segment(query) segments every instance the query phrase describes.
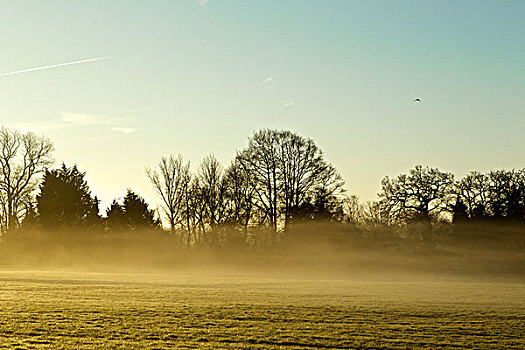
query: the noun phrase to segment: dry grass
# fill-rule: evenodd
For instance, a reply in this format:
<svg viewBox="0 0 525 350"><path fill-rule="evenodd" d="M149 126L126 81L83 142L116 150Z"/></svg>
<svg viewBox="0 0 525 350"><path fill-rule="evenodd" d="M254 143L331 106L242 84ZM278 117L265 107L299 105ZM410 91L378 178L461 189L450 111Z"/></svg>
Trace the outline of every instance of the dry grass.
<svg viewBox="0 0 525 350"><path fill-rule="evenodd" d="M266 277L197 275L193 273L156 274L95 273L63 271L0 271L0 337L3 347L24 349L37 348L173 348L244 348L275 349L352 348L395 349L418 348L525 348L525 284L504 282L386 281L381 282L340 280L296 279Z"/></svg>

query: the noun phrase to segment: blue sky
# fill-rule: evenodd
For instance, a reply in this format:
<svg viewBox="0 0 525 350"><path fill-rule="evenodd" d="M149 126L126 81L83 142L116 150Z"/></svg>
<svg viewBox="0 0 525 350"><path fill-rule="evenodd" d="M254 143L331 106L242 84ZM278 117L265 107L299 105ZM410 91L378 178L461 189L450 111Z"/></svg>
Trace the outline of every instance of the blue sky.
<svg viewBox="0 0 525 350"><path fill-rule="evenodd" d="M0 4L0 73L99 57L116 56L110 59L0 77L0 116L1 124L46 135L55 143L57 164L63 161L86 171L90 185L106 206L113 198L122 196L128 186L142 194L154 205L159 204L144 174L144 167L154 165L162 155L182 153L195 167L204 156L212 152L226 165L254 131L266 127L293 130L314 140L346 179L348 191L366 200L374 199L384 175L394 176L420 163L463 175L466 171L524 167L525 91L525 1L280 1L175 0L171 1L4 1ZM415 97L422 99L422 104L411 103Z"/></svg>

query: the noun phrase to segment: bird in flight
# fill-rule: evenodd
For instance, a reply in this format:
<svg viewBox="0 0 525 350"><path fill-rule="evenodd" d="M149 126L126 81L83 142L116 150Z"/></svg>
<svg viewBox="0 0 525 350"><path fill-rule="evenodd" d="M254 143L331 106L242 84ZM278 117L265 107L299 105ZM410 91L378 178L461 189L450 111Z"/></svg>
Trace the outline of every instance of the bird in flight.
<svg viewBox="0 0 525 350"><path fill-rule="evenodd" d="M413 100L413 102L417 102L421 103L421 100L418 98L417 98Z"/></svg>

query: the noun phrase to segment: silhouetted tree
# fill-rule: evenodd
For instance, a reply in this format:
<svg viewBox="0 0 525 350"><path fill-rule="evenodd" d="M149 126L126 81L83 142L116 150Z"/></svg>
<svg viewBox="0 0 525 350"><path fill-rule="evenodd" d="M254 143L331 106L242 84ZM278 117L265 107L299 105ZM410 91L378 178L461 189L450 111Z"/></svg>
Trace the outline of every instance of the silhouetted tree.
<svg viewBox="0 0 525 350"><path fill-rule="evenodd" d="M459 201L460 201L465 205L465 209L469 219L472 220L480 220L488 215L487 210L489 206L489 200L490 182L488 177L484 174L474 171L473 170L456 183L456 192Z"/></svg>
<svg viewBox="0 0 525 350"><path fill-rule="evenodd" d="M360 202L358 196L354 195L350 195L343 200L342 207L344 215L343 219L345 222L355 224L356 226L360 226L364 225L366 216L365 211L365 204Z"/></svg>
<svg viewBox="0 0 525 350"><path fill-rule="evenodd" d="M465 204L461 199L460 195L456 195L456 200L452 208L453 219L453 223L458 224L465 223L469 221L468 207Z"/></svg>
<svg viewBox="0 0 525 350"><path fill-rule="evenodd" d="M205 210L205 219L212 230L218 225L223 223L227 216L227 207L225 203L225 196L226 188L223 179L223 171L221 165L215 156L209 155L203 159L200 165L198 176L198 181Z"/></svg>
<svg viewBox="0 0 525 350"><path fill-rule="evenodd" d="M248 175L248 180L255 193L253 204L258 207L264 214L264 219L268 220L274 232L277 232L278 219L280 214L279 209L279 197L281 190L282 184L280 180L280 175L278 167L277 150L277 142L276 137L279 132L274 130L265 129L255 133L249 140L248 146L243 150L237 153L236 160L241 164Z"/></svg>
<svg viewBox="0 0 525 350"><path fill-rule="evenodd" d="M254 204L254 189L251 185L247 173L238 161L234 160L224 172L221 166L213 156L208 156L203 161L197 175L192 182L191 193L191 204L195 222L196 234L200 237L199 242L214 246L225 246L235 241L234 245L246 244L248 240L248 226L257 220L255 216L256 208Z"/></svg>
<svg viewBox="0 0 525 350"><path fill-rule="evenodd" d="M322 222L342 222L344 219L344 202L342 199L335 196L331 196L327 197L322 195L318 195L314 197L307 197L299 206L295 206L291 209L290 224L293 223L309 221Z"/></svg>
<svg viewBox="0 0 525 350"><path fill-rule="evenodd" d="M368 230L383 228L388 226L390 222L390 218L385 214L387 214L382 208L382 204L378 201L372 201L364 204L363 207L363 219L362 224L358 224Z"/></svg>
<svg viewBox="0 0 525 350"><path fill-rule="evenodd" d="M517 171L513 169L512 184L511 189L508 194L507 217L511 220L520 223L525 223L525 168Z"/></svg>
<svg viewBox="0 0 525 350"><path fill-rule="evenodd" d="M525 218L525 170L518 171L514 170L508 171L502 170L490 171L488 175L489 181L489 200L490 214L492 218L499 221L503 220L519 222L523 222Z"/></svg>
<svg viewBox="0 0 525 350"><path fill-rule="evenodd" d="M106 212L106 225L109 231L121 231L128 228L128 222L125 211L123 206L114 199L110 206Z"/></svg>
<svg viewBox="0 0 525 350"><path fill-rule="evenodd" d="M30 132L23 134L15 130L10 130L3 127L0 130L0 187L1 227L4 232L18 226L26 211L28 202L32 201L34 192L38 187L37 177L43 172L45 168L52 164L52 160L51 155L54 148L50 140L44 137L40 137Z"/></svg>
<svg viewBox="0 0 525 350"><path fill-rule="evenodd" d="M461 201L465 206L468 217L471 222L488 221L500 222L507 221L521 222L525 221L525 170L494 170L486 174L482 174L478 172L471 172L459 181L456 186L456 191Z"/></svg>
<svg viewBox="0 0 525 350"><path fill-rule="evenodd" d="M79 171L76 165L69 168L63 163L60 169L45 171L43 181L40 187L40 192L37 196L37 207L41 225L48 230L60 228L78 228L92 226L100 223L99 210L98 206L99 202L97 198L91 196L91 192L85 178L85 172Z"/></svg>
<svg viewBox="0 0 525 350"><path fill-rule="evenodd" d="M274 232L276 232L280 223L286 229L294 211L306 202L308 198L313 198L316 192L326 197L339 194L342 190L344 182L333 166L327 163L324 159L321 151L311 139L305 138L291 132L267 129L263 129L255 133L249 140L248 146L237 154L236 160L243 167L250 185L254 190L254 197L253 204L264 214L262 218L268 221Z"/></svg>
<svg viewBox="0 0 525 350"><path fill-rule="evenodd" d="M249 175L241 165L238 160L234 160L226 170L224 175L225 183L226 196L229 202L231 209L230 220L234 225L243 228L245 235L253 213L255 189L253 186L250 186Z"/></svg>
<svg viewBox="0 0 525 350"><path fill-rule="evenodd" d="M438 215L444 212L450 212L450 205L454 197L454 176L450 173L442 172L435 168L423 167L417 164L415 168L410 170L409 174L403 174L394 179L386 177L382 180L382 189L379 195L382 209L384 210L392 222L397 222L411 220L421 220L429 223L432 216Z"/></svg>
<svg viewBox="0 0 525 350"><path fill-rule="evenodd" d="M35 207L36 204L35 204L31 202L27 202L25 206L26 206L25 212L26 211L21 224L21 228L28 231L32 230L38 227L39 221L38 214Z"/></svg>
<svg viewBox="0 0 525 350"><path fill-rule="evenodd" d="M344 182L334 167L324 160L322 152L311 139L302 137L289 131L280 131L275 138L278 144L277 149L278 165L282 183L282 201L284 205L284 225L286 230L292 216L291 212L312 198L319 211L317 217L322 212L324 216L329 217L335 212L335 208L327 208L332 205L340 205L337 197L342 191Z"/></svg>
<svg viewBox="0 0 525 350"><path fill-rule="evenodd" d="M155 211L150 209L148 205L144 199L130 189L128 189L123 201L123 207L127 223L129 229L134 230L138 230L155 229L160 227L160 221L155 218Z"/></svg>
<svg viewBox="0 0 525 350"><path fill-rule="evenodd" d="M194 244L201 244L205 243L206 219L206 203L203 197L202 187L199 181L199 178L195 176L192 179L185 194L184 199L185 209L183 213L183 217L186 222L188 236L186 238L186 244L191 243L191 237L193 237Z"/></svg>
<svg viewBox="0 0 525 350"><path fill-rule="evenodd" d="M168 157L162 157L158 165L158 170L147 169L146 173L157 193L162 200L164 212L169 222L171 234L174 234L176 225L182 223L183 217L183 213L188 210L186 197L188 193L188 188L191 177L189 170L189 163L184 163L182 155L175 157L171 155Z"/></svg>

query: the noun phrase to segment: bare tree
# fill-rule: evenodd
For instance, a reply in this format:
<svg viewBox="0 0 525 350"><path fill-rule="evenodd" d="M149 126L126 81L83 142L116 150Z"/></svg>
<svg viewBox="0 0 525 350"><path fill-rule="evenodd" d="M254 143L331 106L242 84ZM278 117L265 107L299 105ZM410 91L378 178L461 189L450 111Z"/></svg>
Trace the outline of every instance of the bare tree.
<svg viewBox="0 0 525 350"><path fill-rule="evenodd" d="M489 208L489 202L488 198L490 191L490 182L488 176L476 171L472 171L464 176L462 179L456 182L456 192L458 196L458 200L462 201L466 208L466 214L471 219L479 219L487 215L487 211Z"/></svg>
<svg viewBox="0 0 525 350"><path fill-rule="evenodd" d="M277 156L282 185L282 200L284 203L284 225L285 229L288 227L292 214L293 209L298 207L305 201L308 196L316 197L322 203L333 196L341 193L343 188L344 182L341 177L333 166L324 160L322 152L311 139L302 137L289 131L282 131L277 133L275 139L277 143Z"/></svg>
<svg viewBox="0 0 525 350"><path fill-rule="evenodd" d="M381 203L377 201L369 201L364 204L363 208L364 222L363 226L369 230L373 230L379 228L387 226L390 219L383 214L385 214L381 207Z"/></svg>
<svg viewBox="0 0 525 350"><path fill-rule="evenodd" d="M350 195L344 199L343 204L344 216L345 216L344 220L349 223L355 225L359 227L364 227L366 220L366 205L360 202L358 196L354 195Z"/></svg>
<svg viewBox="0 0 525 350"><path fill-rule="evenodd" d="M279 225L286 230L295 209L299 208L305 201L315 198L322 201L342 193L344 182L334 167L326 162L321 151L312 140L287 131L265 129L257 132L250 138L248 146L237 154L236 160L247 174L247 178L254 191L254 205L261 210L273 229L277 231Z"/></svg>
<svg viewBox="0 0 525 350"><path fill-rule="evenodd" d="M280 214L278 210L279 197L282 185L278 168L277 149L276 137L277 131L266 129L255 133L249 140L248 146L237 154L236 159L248 175L247 178L255 194L253 203L264 215L263 219L268 220L273 232L277 232L278 219Z"/></svg>
<svg viewBox="0 0 525 350"><path fill-rule="evenodd" d="M418 164L415 168L410 170L409 174L403 174L394 179L386 177L382 180L382 189L379 195L382 208L394 223L402 221L417 219L429 222L432 215L436 215L450 210L451 206L450 204L454 197L454 178L453 174L444 172L434 168L424 167Z"/></svg>
<svg viewBox="0 0 525 350"><path fill-rule="evenodd" d="M491 216L495 219L510 219L522 221L525 219L525 170L495 170L488 173L489 185L489 204Z"/></svg>
<svg viewBox="0 0 525 350"><path fill-rule="evenodd" d="M223 169L220 163L214 155L208 155L201 161L198 177L201 188L203 198L206 208L208 223L212 230L216 226L224 221L226 216L225 195L225 188L223 178Z"/></svg>
<svg viewBox="0 0 525 350"><path fill-rule="evenodd" d="M169 222L171 234L174 234L176 225L181 224L184 216L183 212L187 210L187 203L188 188L190 181L189 163L184 163L182 155L175 157L171 155L168 157L162 157L158 165L158 170L146 169L146 175L150 180L162 201L164 212Z"/></svg>
<svg viewBox="0 0 525 350"><path fill-rule="evenodd" d="M48 139L44 137L40 137L30 132L24 134L17 131L2 127L0 131L0 203L2 207L3 217L2 227L5 232L18 226L29 201L33 199L33 194L38 185L38 176L53 162L51 156L54 149L52 142Z"/></svg>
<svg viewBox="0 0 525 350"><path fill-rule="evenodd" d="M494 170L484 174L474 171L469 173L456 184L456 188L458 199L465 207L465 213L470 221L489 220L510 220L525 221L525 170L521 170Z"/></svg>
<svg viewBox="0 0 525 350"><path fill-rule="evenodd" d="M250 186L249 175L240 164L238 160L234 160L226 170L224 178L225 178L226 196L229 202L230 207L230 220L232 220L234 224L240 226L244 231L246 240L246 234L253 212L253 203L255 192L254 186Z"/></svg>
<svg viewBox="0 0 525 350"><path fill-rule="evenodd" d="M188 230L193 236L193 240L195 244L202 244L206 241L205 237L206 225L205 227L206 217L206 203L203 197L202 187L198 177L194 176L191 181L186 198L186 210L184 213L187 223Z"/></svg>

